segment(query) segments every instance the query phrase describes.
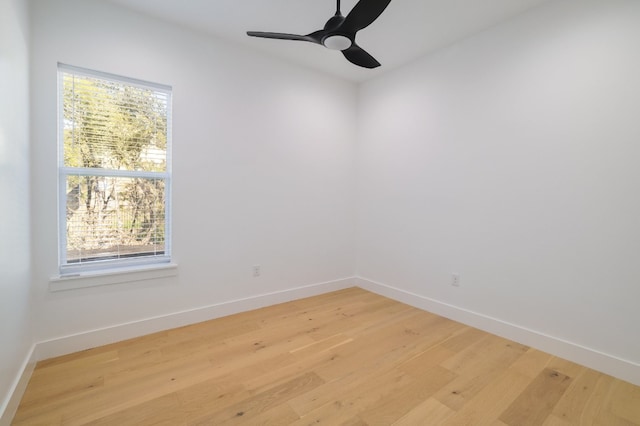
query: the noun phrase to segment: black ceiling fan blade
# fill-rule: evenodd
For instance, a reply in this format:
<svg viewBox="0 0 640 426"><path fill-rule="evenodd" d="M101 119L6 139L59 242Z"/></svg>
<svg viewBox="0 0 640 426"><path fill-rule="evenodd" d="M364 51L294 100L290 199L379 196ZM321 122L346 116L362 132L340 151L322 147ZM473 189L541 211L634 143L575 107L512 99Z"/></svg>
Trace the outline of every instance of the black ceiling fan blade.
<svg viewBox="0 0 640 426"><path fill-rule="evenodd" d="M327 30L322 29L324 30L319 30L304 36L312 40L308 40L318 44L322 44L322 41L328 33Z"/></svg>
<svg viewBox="0 0 640 426"><path fill-rule="evenodd" d="M367 52L354 43L347 49L342 51L345 58L354 64L362 67L372 69L380 66L381 64Z"/></svg>
<svg viewBox="0 0 640 426"><path fill-rule="evenodd" d="M392 0L360 0L346 17L339 30L349 33L355 33L360 30L367 27L379 17Z"/></svg>
<svg viewBox="0 0 640 426"><path fill-rule="evenodd" d="M315 39L309 36L305 35L301 35L282 33L264 32L248 31L247 34L249 36L262 38L273 39L285 40L304 41L318 43Z"/></svg>

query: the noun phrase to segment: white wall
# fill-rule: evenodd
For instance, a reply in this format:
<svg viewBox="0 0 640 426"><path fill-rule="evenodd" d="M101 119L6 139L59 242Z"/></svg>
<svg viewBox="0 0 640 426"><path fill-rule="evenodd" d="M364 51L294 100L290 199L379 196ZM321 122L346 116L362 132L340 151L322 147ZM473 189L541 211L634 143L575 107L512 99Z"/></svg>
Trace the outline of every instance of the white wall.
<svg viewBox="0 0 640 426"><path fill-rule="evenodd" d="M555 1L362 86L360 95L357 258L359 276L449 306L490 317L640 365L640 341L638 337L640 284L640 2L633 0ZM461 287L450 286L450 274L460 273Z"/></svg>
<svg viewBox="0 0 640 426"><path fill-rule="evenodd" d="M30 318L30 228L29 177L28 70L28 15L26 2L19 0L0 0L0 201L0 296L0 373L0 417L4 410L18 374L32 344Z"/></svg>
<svg viewBox="0 0 640 426"><path fill-rule="evenodd" d="M34 218L34 274L37 320L36 339L40 341L189 310L266 293L353 277L354 257L354 157L356 86L300 68L140 15L110 3L91 0L35 0L32 5L32 110ZM56 192L56 62L119 74L172 86L174 99L173 146L173 253L178 266L178 277L61 292L49 292L49 278L57 273ZM263 276L253 279L250 268L260 263Z"/></svg>

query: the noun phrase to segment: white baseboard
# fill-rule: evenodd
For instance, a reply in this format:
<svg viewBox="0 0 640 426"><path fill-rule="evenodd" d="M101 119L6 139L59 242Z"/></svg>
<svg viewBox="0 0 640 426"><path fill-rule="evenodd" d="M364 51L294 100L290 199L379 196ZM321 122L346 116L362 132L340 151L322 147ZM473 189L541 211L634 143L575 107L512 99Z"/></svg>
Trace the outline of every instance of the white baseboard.
<svg viewBox="0 0 640 426"><path fill-rule="evenodd" d="M359 277L354 279L356 286L415 307L520 343L577 363L620 379L640 386L640 364L608 354L514 324L445 303L423 296Z"/></svg>
<svg viewBox="0 0 640 426"><path fill-rule="evenodd" d="M32 345L12 385L6 398L0 405L0 426L10 425L19 405L37 361L36 354L35 345Z"/></svg>
<svg viewBox="0 0 640 426"><path fill-rule="evenodd" d="M76 334L64 336L36 343L37 360L42 360L120 341L174 328L197 323L234 314L316 295L355 286L352 277L338 280L294 288L276 292L263 294L241 299L234 300L146 319L88 331Z"/></svg>

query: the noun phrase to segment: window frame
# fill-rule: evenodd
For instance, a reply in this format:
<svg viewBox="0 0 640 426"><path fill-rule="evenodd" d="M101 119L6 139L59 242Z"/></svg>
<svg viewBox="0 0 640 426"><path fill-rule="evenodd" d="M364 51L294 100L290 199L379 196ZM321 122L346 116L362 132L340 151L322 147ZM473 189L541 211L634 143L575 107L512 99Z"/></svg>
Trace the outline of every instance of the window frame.
<svg viewBox="0 0 640 426"><path fill-rule="evenodd" d="M148 268L156 265L164 267L172 262L171 212L172 174L172 87L104 72L58 63L57 70L57 145L58 158L57 162L58 184L58 270L61 277L74 277L85 274L117 272L128 269ZM120 170L99 168L71 167L64 165L64 74L102 79L159 92L165 95L167 99L166 158L166 167L164 172L129 170ZM86 176L154 179L164 180L164 253L160 255L144 255L113 259L98 259L75 263L68 263L67 257L67 181L68 176Z"/></svg>

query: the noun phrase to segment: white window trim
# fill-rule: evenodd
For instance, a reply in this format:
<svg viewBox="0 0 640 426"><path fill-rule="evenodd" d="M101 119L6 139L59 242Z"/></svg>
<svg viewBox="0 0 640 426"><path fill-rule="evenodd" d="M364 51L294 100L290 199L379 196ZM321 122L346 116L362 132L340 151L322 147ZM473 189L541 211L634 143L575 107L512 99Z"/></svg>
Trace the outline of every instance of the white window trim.
<svg viewBox="0 0 640 426"><path fill-rule="evenodd" d="M58 275L50 278L50 291L57 291L137 281L176 275L177 264L171 262L172 232L171 226L172 150L172 90L170 86L153 83L103 72L90 70L64 64L58 62L58 112L58 198ZM167 95L167 155L165 172L129 171L120 171L96 168L74 168L64 166L64 152L63 97L59 96L64 71L73 74L119 81L131 85L159 91ZM165 183L165 247L163 256L143 257L97 261L78 264L66 264L66 202L66 177L71 175L109 176L141 178L163 179Z"/></svg>
<svg viewBox="0 0 640 426"><path fill-rule="evenodd" d="M96 270L51 277L49 281L49 291L55 292L118 284L129 283L178 276L177 263L160 263L155 265L149 264L143 266L112 268L100 271Z"/></svg>

